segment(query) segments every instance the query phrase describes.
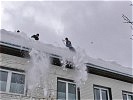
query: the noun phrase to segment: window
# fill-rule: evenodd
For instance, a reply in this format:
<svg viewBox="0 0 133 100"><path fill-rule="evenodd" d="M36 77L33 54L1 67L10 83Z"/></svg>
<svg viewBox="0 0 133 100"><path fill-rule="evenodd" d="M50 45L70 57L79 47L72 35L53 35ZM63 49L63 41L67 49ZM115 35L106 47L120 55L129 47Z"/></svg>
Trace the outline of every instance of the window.
<svg viewBox="0 0 133 100"><path fill-rule="evenodd" d="M10 88L10 92L14 93L18 93L23 94L24 92L24 88L25 76L21 74L13 73L12 72L11 83Z"/></svg>
<svg viewBox="0 0 133 100"><path fill-rule="evenodd" d="M53 55L50 56L50 61L52 65L61 66L62 65L60 60L59 56Z"/></svg>
<svg viewBox="0 0 133 100"><path fill-rule="evenodd" d="M68 100L76 100L76 85L71 83L68 83Z"/></svg>
<svg viewBox="0 0 133 100"><path fill-rule="evenodd" d="M25 82L25 75L23 73L10 70L0 69L0 91L8 93L11 93L24 94Z"/></svg>
<svg viewBox="0 0 133 100"><path fill-rule="evenodd" d="M61 66L64 64L65 64L65 68L74 69L74 64L70 61L66 60L65 63L60 56L52 54L50 54L50 62L52 65Z"/></svg>
<svg viewBox="0 0 133 100"><path fill-rule="evenodd" d="M67 83L63 82L58 81L58 99L61 99L66 100L66 84Z"/></svg>
<svg viewBox="0 0 133 100"><path fill-rule="evenodd" d="M4 71L0 71L0 91L6 91L7 79L8 72Z"/></svg>
<svg viewBox="0 0 133 100"><path fill-rule="evenodd" d="M123 92L123 100L133 100L133 93L127 92Z"/></svg>
<svg viewBox="0 0 133 100"><path fill-rule="evenodd" d="M14 46L18 47L16 48L2 45L1 44L0 53L2 53L15 56L25 58L29 58L30 57L29 53L28 48L24 47L21 48L21 46L15 45ZM4 43L4 44L13 45L13 44ZM16 49L19 48L21 49ZM23 49L24 49L24 50L20 50ZM25 50L25 49L26 49L27 50Z"/></svg>
<svg viewBox="0 0 133 100"><path fill-rule="evenodd" d="M99 86L94 86L94 99L97 100L110 100L110 88L106 88Z"/></svg>
<svg viewBox="0 0 133 100"><path fill-rule="evenodd" d="M76 100L76 85L72 82L62 80L58 80L57 85L58 83L57 88L57 96L58 100Z"/></svg>

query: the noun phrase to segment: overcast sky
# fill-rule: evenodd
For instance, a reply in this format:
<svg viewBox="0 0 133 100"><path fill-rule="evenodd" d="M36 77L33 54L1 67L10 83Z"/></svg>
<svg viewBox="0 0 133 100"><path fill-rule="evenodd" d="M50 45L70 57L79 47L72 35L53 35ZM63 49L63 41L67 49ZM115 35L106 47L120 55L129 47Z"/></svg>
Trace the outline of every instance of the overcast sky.
<svg viewBox="0 0 133 100"><path fill-rule="evenodd" d="M58 1L54 2L50 1L51 2L45 1L19 1L21 2L15 1L16 2L4 1L6 2L1 2L1 28L4 29L14 31L18 30L25 32L29 37L34 34L39 33L40 35L40 40L44 43L52 44L56 46L65 47L62 41L65 37L67 37L71 40L72 44L75 48L79 47L86 50L87 54L91 57L96 58L100 58L106 60L115 61L122 65L129 67L133 66L132 65L132 40L130 39L132 35L132 30L130 26L130 24L125 24L123 18L122 19L122 14L126 15L130 20L132 17L132 6L130 6L131 2L127 1L62 1L64 2Z"/></svg>

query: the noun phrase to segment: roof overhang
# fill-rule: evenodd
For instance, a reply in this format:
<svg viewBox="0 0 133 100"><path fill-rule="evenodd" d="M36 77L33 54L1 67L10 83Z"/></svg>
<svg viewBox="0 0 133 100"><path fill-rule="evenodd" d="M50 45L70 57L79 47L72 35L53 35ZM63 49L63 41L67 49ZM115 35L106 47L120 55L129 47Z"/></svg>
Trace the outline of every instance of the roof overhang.
<svg viewBox="0 0 133 100"><path fill-rule="evenodd" d="M126 82L131 83L133 83L133 75L131 75L124 73L114 70L109 69L107 68L92 64L93 63L87 63L86 65L88 69L88 73L94 74L110 78ZM29 58L30 57L29 52L31 49L26 47L22 47L18 45L16 45L9 43L1 41L0 42L0 53L3 53L12 55L25 58Z"/></svg>
<svg viewBox="0 0 133 100"><path fill-rule="evenodd" d="M89 73L102 76L114 79L126 82L131 83L133 83L133 75L131 75L124 73L109 69L101 67L102 66L98 66L93 64L87 63L88 73Z"/></svg>

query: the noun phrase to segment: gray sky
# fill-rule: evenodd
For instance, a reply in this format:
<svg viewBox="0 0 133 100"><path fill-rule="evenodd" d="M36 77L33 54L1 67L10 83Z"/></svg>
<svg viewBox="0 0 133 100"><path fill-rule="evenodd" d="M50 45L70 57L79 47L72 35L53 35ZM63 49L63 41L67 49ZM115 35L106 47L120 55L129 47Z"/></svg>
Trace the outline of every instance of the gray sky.
<svg viewBox="0 0 133 100"><path fill-rule="evenodd" d="M86 50L87 54L92 57L95 58L102 58L100 59L115 61L122 65L129 67L133 66L132 65L132 40L128 39L131 38L132 32L130 25L131 24L125 24L123 19L122 18L122 14L126 15L130 20L132 16L132 6L128 6L132 3L128 1L61 1L51 2L45 1L16 1L14 2L6 1L1 3L1 28L4 29L14 31L19 29L21 31L26 32L29 37L34 34L39 33L40 35L40 41L44 42L45 43L52 44L56 46L65 47L62 41L65 37L68 37L71 41L74 47L79 47ZM93 42L93 44L90 43Z"/></svg>

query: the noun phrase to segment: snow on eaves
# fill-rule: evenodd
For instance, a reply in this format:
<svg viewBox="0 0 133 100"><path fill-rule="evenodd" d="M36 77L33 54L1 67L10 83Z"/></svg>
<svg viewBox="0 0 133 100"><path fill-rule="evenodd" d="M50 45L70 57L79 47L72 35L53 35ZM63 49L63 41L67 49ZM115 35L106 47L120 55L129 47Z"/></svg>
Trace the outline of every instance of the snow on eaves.
<svg viewBox="0 0 133 100"><path fill-rule="evenodd" d="M34 41L36 40L29 38L31 37L27 37L25 33L21 32L17 33L18 32L13 32L7 31L3 29L1 29L1 34L0 32L1 36L1 41L7 43L18 45L22 47L25 47L31 49L33 48L39 51L41 51L52 54L55 54L59 56L66 56L66 59L69 55L73 55L73 52L70 52L68 48L66 48L56 47L51 44L45 44L39 41Z"/></svg>
<svg viewBox="0 0 133 100"><path fill-rule="evenodd" d="M51 44L45 44L39 41L36 41L27 36L25 33L21 32L17 33L18 32L13 32L7 31L3 29L0 30L1 31L0 33L1 39L0 41L3 42L12 44L22 46L20 47L25 47L31 49L33 48L39 51L41 51L52 54L57 55L61 57L70 58L72 58L73 55L75 55L75 53L70 51L68 48L66 48L56 47ZM119 64L114 61L105 61L101 59L95 59L91 57L88 56L88 60L87 58L88 63L90 63L98 66L104 68L116 71L130 75L133 75L133 69L128 67L125 67Z"/></svg>
<svg viewBox="0 0 133 100"><path fill-rule="evenodd" d="M88 61L90 61L87 63L92 64L96 65L96 66L101 68L102 69L108 70L112 72L117 72L115 73L119 72L124 75L132 76L133 78L133 68L123 66L114 61L107 61L97 58L99 59L95 59L88 57Z"/></svg>

